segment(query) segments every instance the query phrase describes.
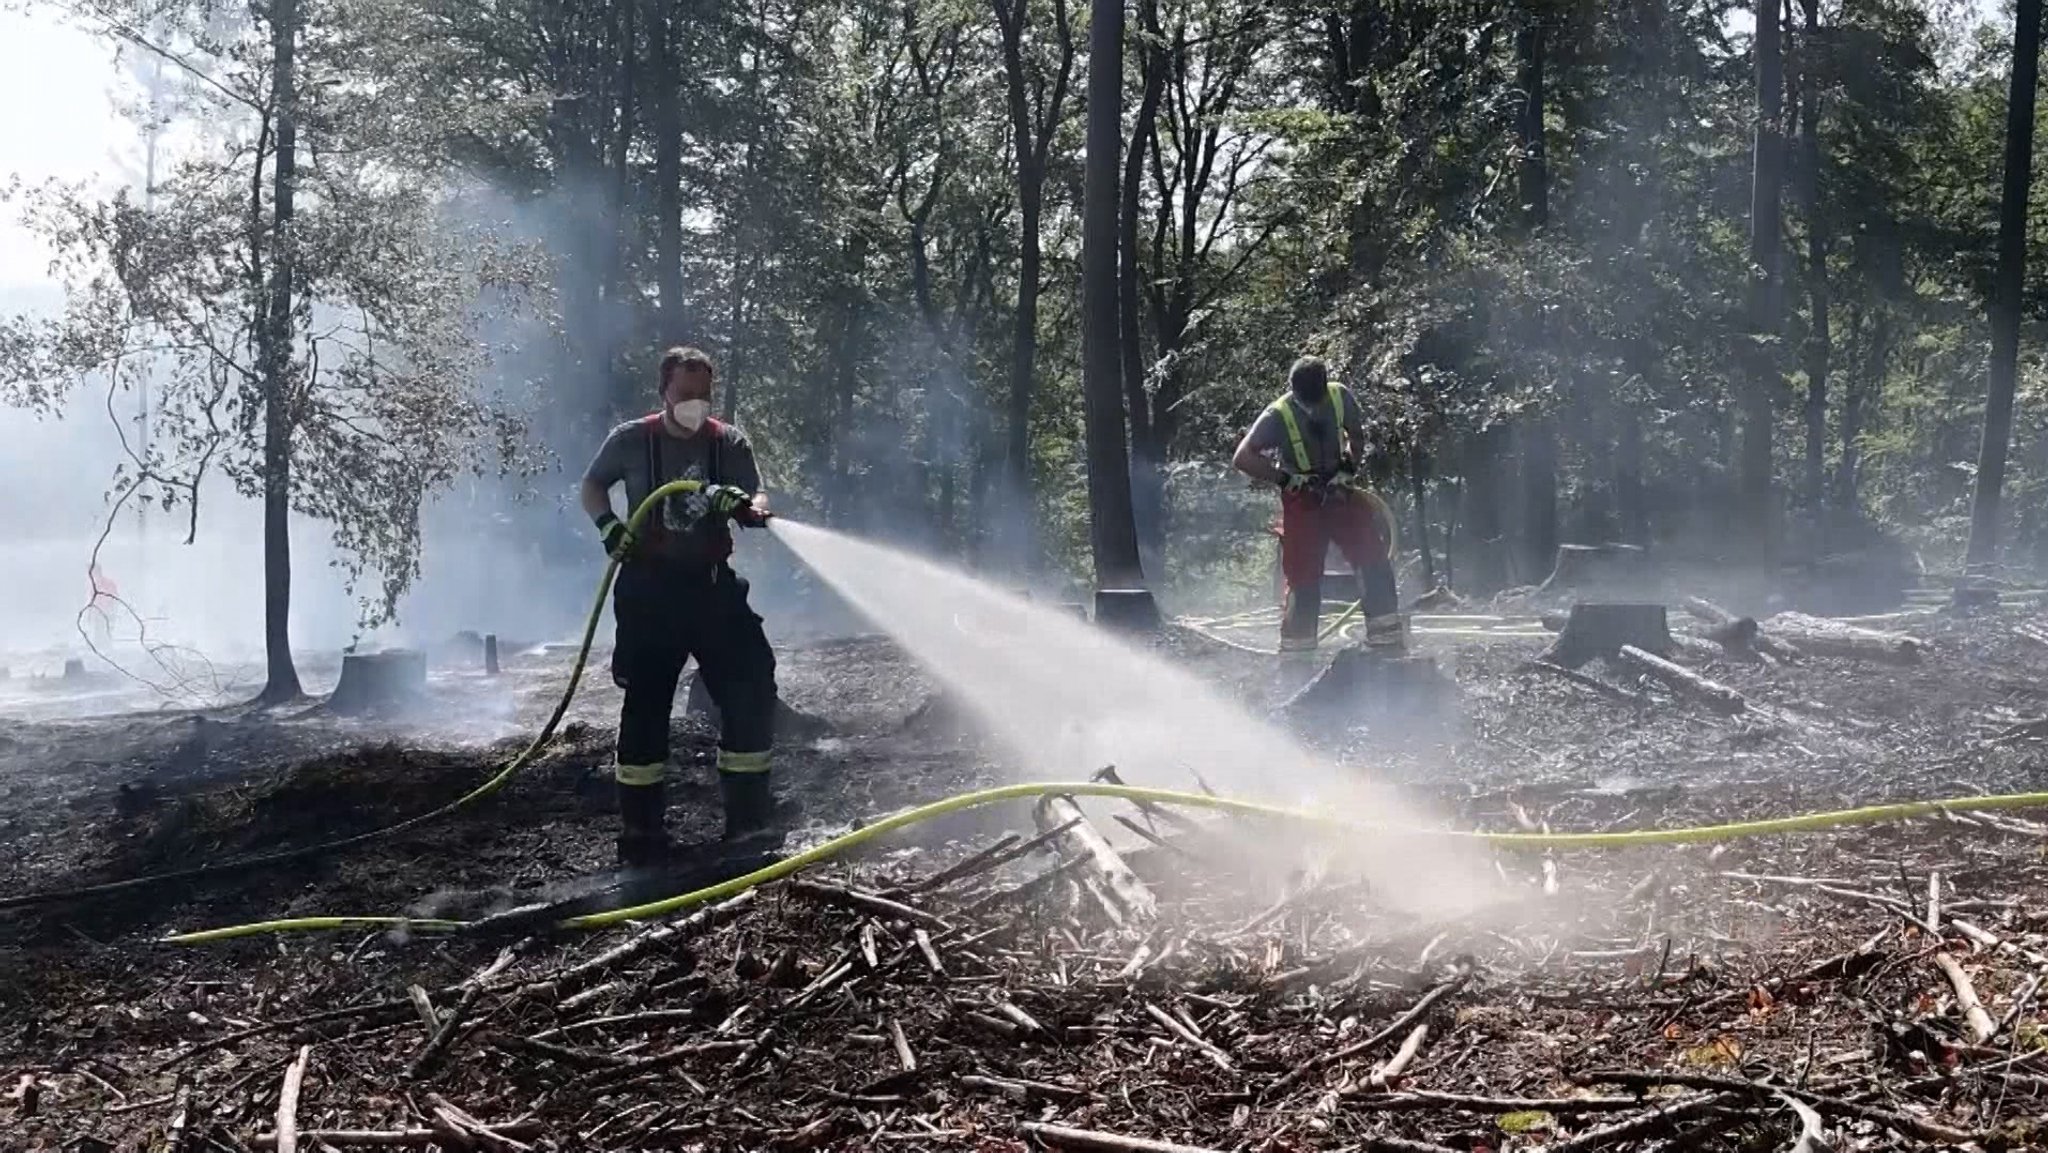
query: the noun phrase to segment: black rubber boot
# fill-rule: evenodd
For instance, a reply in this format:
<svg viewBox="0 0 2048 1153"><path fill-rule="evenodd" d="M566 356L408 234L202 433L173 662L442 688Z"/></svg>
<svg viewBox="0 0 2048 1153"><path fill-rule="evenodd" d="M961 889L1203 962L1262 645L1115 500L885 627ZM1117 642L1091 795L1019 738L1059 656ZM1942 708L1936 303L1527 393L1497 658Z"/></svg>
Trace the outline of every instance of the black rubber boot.
<svg viewBox="0 0 2048 1153"><path fill-rule="evenodd" d="M661 863L670 857L673 849L665 831L666 785L658 783L651 785L618 785L617 790L621 827L617 847L619 863L624 866L635 867Z"/></svg>
<svg viewBox="0 0 2048 1153"><path fill-rule="evenodd" d="M731 844L743 843L747 849L771 849L781 844L784 835L775 823L775 805L768 771L752 772L721 772L719 778L725 821L724 839Z"/></svg>

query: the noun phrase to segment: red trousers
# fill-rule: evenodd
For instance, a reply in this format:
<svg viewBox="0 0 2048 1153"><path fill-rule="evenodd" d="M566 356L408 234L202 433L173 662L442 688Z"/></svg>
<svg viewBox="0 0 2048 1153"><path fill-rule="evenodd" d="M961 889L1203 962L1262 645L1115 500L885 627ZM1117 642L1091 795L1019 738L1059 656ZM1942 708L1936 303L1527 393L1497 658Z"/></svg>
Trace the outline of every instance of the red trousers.
<svg viewBox="0 0 2048 1153"><path fill-rule="evenodd" d="M1283 638L1314 637L1319 627L1323 570L1329 546L1334 543L1358 576L1363 612L1370 617L1398 612L1398 596L1386 536L1372 505L1361 496L1343 493L1283 492L1280 529L1282 573L1286 584L1285 607L1282 624Z"/></svg>

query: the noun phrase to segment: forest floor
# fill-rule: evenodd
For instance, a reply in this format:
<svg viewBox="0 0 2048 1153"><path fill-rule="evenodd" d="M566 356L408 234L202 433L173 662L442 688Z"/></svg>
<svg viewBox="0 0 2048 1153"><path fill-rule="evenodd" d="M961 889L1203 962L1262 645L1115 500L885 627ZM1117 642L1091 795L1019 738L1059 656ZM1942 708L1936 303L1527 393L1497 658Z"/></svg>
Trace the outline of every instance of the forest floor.
<svg viewBox="0 0 2048 1153"><path fill-rule="evenodd" d="M1082 802L1158 902L1155 916L1118 900L1063 838L1038 838L1028 805L987 808L900 832L794 878L671 920L579 934L441 936L356 930L173 947L164 934L278 916L396 914L473 919L609 868L614 823L603 772L617 697L599 659L558 741L502 794L425 829L321 859L102 899L0 912L0 1149L959 1149L1645 1149L2039 1147L2048 1140L2047 827L2024 814L1966 815L1693 846L1492 853L1505 902L1474 918L1399 912L1309 832L1205 814L1163 821L1120 802ZM1824 657L1750 664L1690 645L1675 659L1743 695L1732 717L1595 662L1602 691L1529 666L1544 639L1434 630L1416 640L1455 685L1433 723L1316 725L1308 738L1460 828L1594 830L1689 826L1877 802L2048 788L2048 643L2031 638L2029 610L1928 615L1899 624L1927 646L1907 665ZM509 660L503 676L437 672L422 721L374 724L296 710L26 720L0 730L0 896L218 861L372 827L459 796L520 747L551 706L570 655L537 650ZM852 637L782 651L784 699L815 725L782 739L776 773L804 845L890 811L1004 779L995 755L921 672L885 639ZM684 839L716 836L711 734L681 720L670 823ZM1276 662L1176 633L1177 657L1267 706L1300 684ZM993 845L1031 850L992 866Z"/></svg>

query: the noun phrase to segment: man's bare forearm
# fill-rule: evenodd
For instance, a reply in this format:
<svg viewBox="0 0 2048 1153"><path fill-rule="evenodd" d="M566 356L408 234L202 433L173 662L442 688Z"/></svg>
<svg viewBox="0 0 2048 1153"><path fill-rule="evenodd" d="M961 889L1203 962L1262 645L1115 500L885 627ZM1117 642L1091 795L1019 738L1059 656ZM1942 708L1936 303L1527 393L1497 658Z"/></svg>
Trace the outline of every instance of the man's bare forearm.
<svg viewBox="0 0 2048 1153"><path fill-rule="evenodd" d="M1261 453L1252 448L1248 438L1237 447L1231 463L1235 469L1253 479L1276 485L1284 484L1285 473L1278 465Z"/></svg>

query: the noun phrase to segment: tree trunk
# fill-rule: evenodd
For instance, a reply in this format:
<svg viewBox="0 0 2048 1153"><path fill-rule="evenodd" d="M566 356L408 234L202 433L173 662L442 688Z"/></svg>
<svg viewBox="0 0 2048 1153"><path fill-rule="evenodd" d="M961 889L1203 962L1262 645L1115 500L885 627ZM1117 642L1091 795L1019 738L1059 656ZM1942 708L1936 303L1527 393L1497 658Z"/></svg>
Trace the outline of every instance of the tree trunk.
<svg viewBox="0 0 2048 1153"><path fill-rule="evenodd" d="M852 496L848 454L856 449L857 439L853 436L855 395L858 387L860 363L864 355L864 302L857 270L865 266L869 240L865 230L856 230L847 247L847 266L855 271L844 287L846 297L831 355L833 378L831 436L833 469L824 501L828 523L841 524Z"/></svg>
<svg viewBox="0 0 2048 1153"><path fill-rule="evenodd" d="M1559 447L1556 419L1548 415L1538 415L1519 428L1523 442L1521 477L1524 502L1524 522L1521 527L1525 561L1522 571L1531 574L1547 572L1559 543L1558 490Z"/></svg>
<svg viewBox="0 0 2048 1153"><path fill-rule="evenodd" d="M1642 468L1643 454L1643 430L1640 416L1630 404L1624 402L1614 459L1615 501L1623 542L1639 546L1648 545L1648 520L1644 497Z"/></svg>
<svg viewBox="0 0 2048 1153"><path fill-rule="evenodd" d="M1141 193L1145 149L1152 137L1164 90L1164 67L1155 44L1149 41L1142 48L1143 89L1124 164L1120 216L1118 299L1124 392L1129 412L1134 517L1137 525L1141 563L1157 579L1164 574L1166 516L1164 463L1154 452L1140 310L1140 268L1137 223L1142 208ZM1145 32L1156 32L1155 6L1148 1L1140 7Z"/></svg>
<svg viewBox="0 0 2048 1153"><path fill-rule="evenodd" d="M264 557L266 684L258 700L272 704L297 698L302 691L289 645L291 570L289 534L292 437L295 421L292 369L296 263L292 230L296 173L295 168L295 44L299 14L297 0L273 0L270 13L276 149L274 169L270 273L260 355L265 402L263 551Z"/></svg>
<svg viewBox="0 0 2048 1153"><path fill-rule="evenodd" d="M1063 108L1073 53L1064 0L1055 0L1061 58L1049 92L1042 88L1035 110L1028 91L1024 45L1031 0L991 0L998 20L1015 156L1020 221L1017 302L1010 368L1009 419L1007 433L1003 527L1012 534L1008 560L1025 563L1032 555L1033 510L1030 459L1030 421L1035 389L1036 329L1042 260L1040 229L1044 187L1051 142Z"/></svg>
<svg viewBox="0 0 2048 1153"><path fill-rule="evenodd" d="M680 174L682 141L677 92L682 67L674 51L673 5L670 0L653 0L646 27L653 66L653 121L657 225L655 254L661 325L660 344L666 346L694 339L685 320L683 300L681 179Z"/></svg>
<svg viewBox="0 0 2048 1153"><path fill-rule="evenodd" d="M1122 130L1122 74L1123 0L1092 0L1083 208L1083 380L1091 539L1098 587L1142 587L1144 581L1134 516L1118 341L1120 318L1118 283L1120 192L1119 164Z"/></svg>
<svg viewBox="0 0 2048 1153"><path fill-rule="evenodd" d="M1517 134L1520 153L1519 190L1523 208L1525 226L1533 231L1546 224L1548 186L1544 126L1545 107L1544 30L1540 16L1532 11L1525 14L1517 34L1518 80L1523 96L1517 118Z"/></svg>
<svg viewBox="0 0 2048 1153"><path fill-rule="evenodd" d="M1502 479L1512 433L1505 425L1497 424L1467 439L1464 454L1465 491L1460 510L1469 537L1468 592L1487 593L1502 589L1508 581L1501 512L1504 497Z"/></svg>
<svg viewBox="0 0 2048 1153"><path fill-rule="evenodd" d="M1435 590L1440 584L1432 548L1426 498L1428 475L1428 462L1419 444L1411 443L1407 452L1408 476L1414 515L1416 547L1419 553L1427 592Z"/></svg>
<svg viewBox="0 0 2048 1153"><path fill-rule="evenodd" d="M1984 431L1980 449L1966 566L1973 569L1993 563L1998 553L2000 505L2013 417L2016 366L2023 287L2026 228L2040 40L2041 0L2018 0L2007 124L2003 189L2000 210L1997 263L1991 312L1991 350Z"/></svg>
<svg viewBox="0 0 2048 1153"><path fill-rule="evenodd" d="M1812 55L1818 39L1819 0L1803 0L1806 55L1802 58L1801 135L1804 205L1808 233L1807 276L1811 322L1806 354L1808 385L1805 410L1806 468L1805 499L1809 508L1818 516L1824 506L1826 481L1825 456L1827 403L1832 347L1828 273L1829 233L1821 198L1821 151L1819 137L1819 87Z"/></svg>
<svg viewBox="0 0 2048 1153"><path fill-rule="evenodd" d="M1752 343L1746 350L1751 372L1743 398L1738 481L1740 526L1753 559L1769 561L1776 549L1776 525L1772 492L1774 399L1781 382L1775 348L1767 342L1778 333L1781 311L1781 199L1784 157L1781 122L1783 94L1781 0L1758 0L1756 5L1755 86L1756 123L1753 150L1750 256L1754 268L1749 295L1749 326Z"/></svg>
<svg viewBox="0 0 2048 1153"><path fill-rule="evenodd" d="M1518 81L1523 97L1517 115L1517 141L1520 154L1519 187L1525 229L1534 237L1547 223L1548 181L1544 135L1545 97L1544 58L1544 30L1539 13L1526 10L1516 36ZM1545 572L1555 554L1558 541L1558 434L1555 418L1541 412L1521 428L1524 443L1522 478L1524 501L1522 536L1527 573Z"/></svg>

